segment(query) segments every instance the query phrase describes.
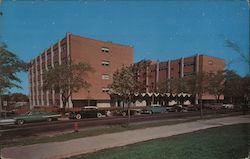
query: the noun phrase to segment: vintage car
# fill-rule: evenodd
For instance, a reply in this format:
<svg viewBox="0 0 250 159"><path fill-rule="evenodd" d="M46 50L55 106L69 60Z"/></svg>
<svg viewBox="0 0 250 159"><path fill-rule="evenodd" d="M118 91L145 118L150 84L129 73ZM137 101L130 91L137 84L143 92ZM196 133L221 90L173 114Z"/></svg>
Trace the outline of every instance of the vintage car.
<svg viewBox="0 0 250 159"><path fill-rule="evenodd" d="M100 118L106 115L106 111L104 110L100 110L95 106L88 106L84 107L81 111L73 111L69 112L69 118L71 119L75 119L90 118L96 118L94 117Z"/></svg>
<svg viewBox="0 0 250 159"><path fill-rule="evenodd" d="M61 117L61 114L54 113L52 112L36 111L30 111L26 113L18 116L14 118L16 124L21 125L25 123L36 122L47 121L58 120L59 117Z"/></svg>
<svg viewBox="0 0 250 159"><path fill-rule="evenodd" d="M120 116L120 115L123 116L127 116L128 114L128 109L125 109L121 110L117 110L115 113L115 115ZM130 115L140 115L141 113L141 109L130 109Z"/></svg>
<svg viewBox="0 0 250 159"><path fill-rule="evenodd" d="M15 124L15 120L13 119L0 119L0 126L8 125L12 125Z"/></svg>
<svg viewBox="0 0 250 159"><path fill-rule="evenodd" d="M150 114L159 113L163 113L167 112L167 111L166 107L164 107L160 105L155 104L155 105L146 106L146 108L142 110L142 113L145 114Z"/></svg>

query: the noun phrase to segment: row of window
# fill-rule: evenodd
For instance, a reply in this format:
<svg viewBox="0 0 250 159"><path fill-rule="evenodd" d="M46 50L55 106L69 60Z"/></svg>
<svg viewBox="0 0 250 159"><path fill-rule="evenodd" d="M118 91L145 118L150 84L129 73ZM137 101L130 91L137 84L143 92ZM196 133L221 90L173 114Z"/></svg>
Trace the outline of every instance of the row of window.
<svg viewBox="0 0 250 159"><path fill-rule="evenodd" d="M194 66L196 64L194 62L190 62L188 63L184 63L184 67L190 66Z"/></svg>
<svg viewBox="0 0 250 159"><path fill-rule="evenodd" d="M103 47L102 46L101 51L105 53L109 53L109 48L105 47Z"/></svg>

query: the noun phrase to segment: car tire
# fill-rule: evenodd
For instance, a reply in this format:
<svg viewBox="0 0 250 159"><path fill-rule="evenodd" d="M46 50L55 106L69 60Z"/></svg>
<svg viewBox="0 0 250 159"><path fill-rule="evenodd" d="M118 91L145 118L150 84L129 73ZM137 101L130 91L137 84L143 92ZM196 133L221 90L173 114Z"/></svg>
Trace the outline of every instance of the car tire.
<svg viewBox="0 0 250 159"><path fill-rule="evenodd" d="M153 114L153 112L151 111L149 111L149 114Z"/></svg>
<svg viewBox="0 0 250 159"><path fill-rule="evenodd" d="M79 120L80 119L82 118L81 114L76 114L75 118Z"/></svg>
<svg viewBox="0 0 250 159"><path fill-rule="evenodd" d="M47 118L47 121L50 122L54 119L51 118Z"/></svg>
<svg viewBox="0 0 250 159"><path fill-rule="evenodd" d="M17 124L19 125L23 125L24 124L24 120L20 119L21 120L17 120Z"/></svg>
<svg viewBox="0 0 250 159"><path fill-rule="evenodd" d="M120 113L123 115L121 116L126 116L128 114L125 112Z"/></svg>
<svg viewBox="0 0 250 159"><path fill-rule="evenodd" d="M101 118L102 116L102 114L101 113L97 113L97 118Z"/></svg>

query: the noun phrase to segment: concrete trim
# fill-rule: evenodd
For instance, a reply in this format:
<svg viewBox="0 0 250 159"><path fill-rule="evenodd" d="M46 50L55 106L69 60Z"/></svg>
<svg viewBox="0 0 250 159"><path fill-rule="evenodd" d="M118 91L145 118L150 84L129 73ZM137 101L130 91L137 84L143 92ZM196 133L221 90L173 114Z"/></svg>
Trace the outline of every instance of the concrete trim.
<svg viewBox="0 0 250 159"><path fill-rule="evenodd" d="M44 96L43 85L43 77L42 64L42 55L40 55L40 79L41 89L40 87L41 91L41 105L43 106L44 105L44 101L43 96Z"/></svg>

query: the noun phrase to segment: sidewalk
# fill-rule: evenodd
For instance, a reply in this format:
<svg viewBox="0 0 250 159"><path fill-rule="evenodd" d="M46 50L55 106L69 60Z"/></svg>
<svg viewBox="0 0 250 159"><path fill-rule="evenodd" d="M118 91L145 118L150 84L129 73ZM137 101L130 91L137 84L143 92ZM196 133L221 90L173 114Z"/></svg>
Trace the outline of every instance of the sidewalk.
<svg viewBox="0 0 250 159"><path fill-rule="evenodd" d="M104 149L116 147L123 146L153 139L161 138L195 131L215 127L219 127L225 125L230 125L242 123L250 123L250 116L249 115L245 116L238 116L221 118L204 120L200 120L192 122L185 123L173 125L168 125L164 126L147 128L116 133L99 135L100 136L89 137L71 140L63 142L58 142L38 144L25 146L20 146L8 148L5 148L1 151L2 159L34 159L32 158L41 159L59 159L64 157L68 157L82 154L89 153Z"/></svg>

